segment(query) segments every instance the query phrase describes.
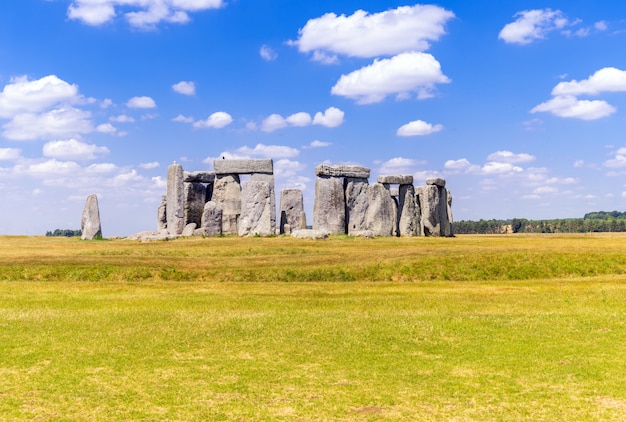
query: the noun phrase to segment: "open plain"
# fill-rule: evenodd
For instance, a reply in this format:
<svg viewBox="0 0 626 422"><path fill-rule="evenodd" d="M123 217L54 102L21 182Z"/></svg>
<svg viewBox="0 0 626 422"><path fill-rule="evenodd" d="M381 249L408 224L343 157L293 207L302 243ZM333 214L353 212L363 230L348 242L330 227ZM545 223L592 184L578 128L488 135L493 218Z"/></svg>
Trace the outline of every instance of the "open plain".
<svg viewBox="0 0 626 422"><path fill-rule="evenodd" d="M121 240L81 241L75 238L0 237L0 420L303 420L534 420L626 420L626 236L621 234L586 234L582 235L530 235L458 236L454 238L353 238L342 235L319 241L287 238L194 238L144 243Z"/></svg>

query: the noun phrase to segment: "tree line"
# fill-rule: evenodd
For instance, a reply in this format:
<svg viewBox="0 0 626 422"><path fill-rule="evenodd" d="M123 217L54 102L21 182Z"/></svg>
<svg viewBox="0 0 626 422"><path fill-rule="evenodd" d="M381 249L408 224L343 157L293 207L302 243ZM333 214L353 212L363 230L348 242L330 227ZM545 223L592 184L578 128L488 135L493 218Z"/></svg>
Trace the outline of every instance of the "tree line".
<svg viewBox="0 0 626 422"><path fill-rule="evenodd" d="M495 234L518 233L575 233L598 232L626 232L626 212L613 211L609 212L600 211L588 213L582 218L576 218L541 220L533 220L517 218L504 220L497 220L497 219L473 221L469 220L463 220L454 222L454 232L457 234Z"/></svg>
<svg viewBox="0 0 626 422"><path fill-rule="evenodd" d="M82 236L82 232L79 228L79 230L63 229L56 229L53 231L48 231L46 232L46 236L50 236L67 237Z"/></svg>

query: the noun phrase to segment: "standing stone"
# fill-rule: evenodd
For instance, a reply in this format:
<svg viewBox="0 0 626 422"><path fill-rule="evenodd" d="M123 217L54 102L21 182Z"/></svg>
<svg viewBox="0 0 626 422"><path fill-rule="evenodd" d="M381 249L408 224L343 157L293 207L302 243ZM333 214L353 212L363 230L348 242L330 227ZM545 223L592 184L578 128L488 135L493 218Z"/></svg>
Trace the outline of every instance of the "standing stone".
<svg viewBox="0 0 626 422"><path fill-rule="evenodd" d="M275 234L275 228L272 232L271 219L271 202L270 197L271 191L270 186L267 182L259 181L250 181L243 184L241 195L241 213L238 224L238 232L239 236L255 236L253 235L267 236Z"/></svg>
<svg viewBox="0 0 626 422"><path fill-rule="evenodd" d="M158 208L157 215L158 213L157 230L159 232L167 231L167 218L166 214L167 200L167 196L163 194L162 199L162 200Z"/></svg>
<svg viewBox="0 0 626 422"><path fill-rule="evenodd" d="M222 209L216 202L210 201L205 204L202 217L201 226L204 235L209 236L220 236L222 233Z"/></svg>
<svg viewBox="0 0 626 422"><path fill-rule="evenodd" d="M418 210L415 195L415 190L413 185L410 184L406 185L400 185L399 189L398 204L398 208L399 214L398 218L399 224L399 236L419 236L420 228L420 223L418 217Z"/></svg>
<svg viewBox="0 0 626 422"><path fill-rule="evenodd" d="M300 227L295 229L306 230L307 228L307 223L306 214L304 210L300 213Z"/></svg>
<svg viewBox="0 0 626 422"><path fill-rule="evenodd" d="M287 234L285 225L289 225L290 229L302 229L301 218L303 211L303 192L299 189L285 189L281 191L280 200L280 215L279 234Z"/></svg>
<svg viewBox="0 0 626 422"><path fill-rule="evenodd" d="M193 236L196 229L197 225L196 223L188 223L184 228L182 234L181 232L181 236L186 237L188 237Z"/></svg>
<svg viewBox="0 0 626 422"><path fill-rule="evenodd" d="M397 207L387 188L381 184L377 183L368 187L367 196L367 201L369 205L367 212L367 221L366 219L367 230L370 230L374 236L390 236L394 235L395 229L397 222Z"/></svg>
<svg viewBox="0 0 626 422"><path fill-rule="evenodd" d="M449 226L448 232L447 236L454 236L453 224L452 203L452 196L449 190L446 190L447 196L447 214Z"/></svg>
<svg viewBox="0 0 626 422"><path fill-rule="evenodd" d="M212 201L219 205L222 211L222 234L238 234L238 221L241 211L241 189L239 176L236 174L225 174L223 175L217 175L214 187Z"/></svg>
<svg viewBox="0 0 626 422"><path fill-rule="evenodd" d="M184 227L184 197L183 174L183 169L181 165L174 163L168 167L167 182L167 205L166 209L167 223L167 230L170 235L180 235Z"/></svg>
<svg viewBox="0 0 626 422"><path fill-rule="evenodd" d="M440 232L440 236L451 237L450 228L450 222L448 216L448 205L447 190L443 187L438 187L439 201L439 208Z"/></svg>
<svg viewBox="0 0 626 422"><path fill-rule="evenodd" d="M81 239L86 240L92 240L102 238L101 223L97 198L96 194L92 194L87 197L82 215L81 226Z"/></svg>
<svg viewBox="0 0 626 422"><path fill-rule="evenodd" d="M432 184L434 185L421 186L419 192L419 200L421 211L421 220L424 236L441 236L441 224L440 201L439 186Z"/></svg>
<svg viewBox="0 0 626 422"><path fill-rule="evenodd" d="M273 174L261 173L253 173L250 177L250 182L254 181L265 182L268 184L270 191L269 197L270 201L270 222L272 234L276 234L276 211L275 188L275 180Z"/></svg>
<svg viewBox="0 0 626 422"><path fill-rule="evenodd" d="M316 185L313 222L313 230L324 231L330 234L345 234L345 200L343 184L343 179L338 177L327 177L319 176L316 181Z"/></svg>
<svg viewBox="0 0 626 422"><path fill-rule="evenodd" d="M195 223L199 227L201 224L202 215L206 199L206 188L202 183L194 182L184 182L184 227L191 223Z"/></svg>
<svg viewBox="0 0 626 422"><path fill-rule="evenodd" d="M344 178L345 190L346 212L346 224L347 228L346 232L351 235L362 232L362 231L366 230L366 223L368 204L367 192L368 190L368 180L363 178Z"/></svg>

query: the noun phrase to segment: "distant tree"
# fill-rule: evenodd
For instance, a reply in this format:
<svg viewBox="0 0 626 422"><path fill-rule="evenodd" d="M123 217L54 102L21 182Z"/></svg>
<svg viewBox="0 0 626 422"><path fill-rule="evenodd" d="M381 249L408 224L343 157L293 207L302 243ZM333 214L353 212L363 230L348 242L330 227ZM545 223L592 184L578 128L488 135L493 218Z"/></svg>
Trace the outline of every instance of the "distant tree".
<svg viewBox="0 0 626 422"><path fill-rule="evenodd" d="M46 236L59 237L70 237L79 236L83 235L81 230L61 229L56 229L53 231L48 231L46 232Z"/></svg>

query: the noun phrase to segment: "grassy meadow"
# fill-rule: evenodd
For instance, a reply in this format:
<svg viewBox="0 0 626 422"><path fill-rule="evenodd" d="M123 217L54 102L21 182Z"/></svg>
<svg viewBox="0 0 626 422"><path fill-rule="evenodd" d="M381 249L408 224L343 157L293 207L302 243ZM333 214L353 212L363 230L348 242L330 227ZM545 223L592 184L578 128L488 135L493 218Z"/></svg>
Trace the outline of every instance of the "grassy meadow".
<svg viewBox="0 0 626 422"><path fill-rule="evenodd" d="M123 240L83 241L73 238L0 236L0 420L306 421L367 420L482 421L626 421L626 234L583 234L579 235L529 235L459 236L455 238L352 238L340 236L321 241L299 240L286 237L186 239L144 243Z"/></svg>

